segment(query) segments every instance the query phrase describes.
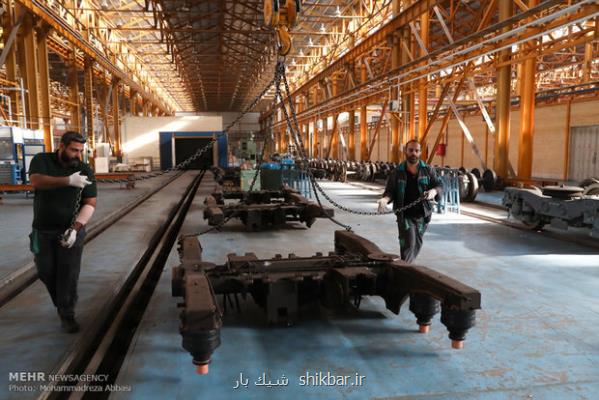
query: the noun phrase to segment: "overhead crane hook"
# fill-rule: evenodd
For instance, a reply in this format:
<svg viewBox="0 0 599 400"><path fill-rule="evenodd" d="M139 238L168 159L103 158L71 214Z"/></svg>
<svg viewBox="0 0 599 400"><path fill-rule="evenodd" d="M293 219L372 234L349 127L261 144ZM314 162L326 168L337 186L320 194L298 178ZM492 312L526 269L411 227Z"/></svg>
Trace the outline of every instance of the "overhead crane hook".
<svg viewBox="0 0 599 400"><path fill-rule="evenodd" d="M280 56L285 56L290 52L292 45L292 41L289 30L297 24L297 17L300 11L301 5L300 0L264 0L263 12L264 20L264 24L275 29L277 37L278 52Z"/></svg>

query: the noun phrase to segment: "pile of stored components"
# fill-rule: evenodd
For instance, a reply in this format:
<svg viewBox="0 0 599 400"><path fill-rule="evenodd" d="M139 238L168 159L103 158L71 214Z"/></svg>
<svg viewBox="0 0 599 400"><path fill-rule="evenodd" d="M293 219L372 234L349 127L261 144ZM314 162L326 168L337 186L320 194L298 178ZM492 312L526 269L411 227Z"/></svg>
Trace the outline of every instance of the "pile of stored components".
<svg viewBox="0 0 599 400"><path fill-rule="evenodd" d="M526 226L532 229L537 230L548 224L555 228L564 229L570 227L582 227L591 229L591 236L599 238L599 184L592 184L586 187L572 186L546 186L542 188L535 187L529 188L506 188L503 203L507 207L509 214L519 220Z"/></svg>
<svg viewBox="0 0 599 400"><path fill-rule="evenodd" d="M297 191L285 186L282 190L236 191L217 191L206 197L205 202L204 219L208 219L209 226L217 226L232 218L240 218L248 231L252 231L281 226L291 221L299 221L311 227L317 218L326 218L334 216L334 210L330 208L323 208L304 197ZM225 199L235 199L241 201L225 205Z"/></svg>
<svg viewBox="0 0 599 400"><path fill-rule="evenodd" d="M231 296L251 294L254 301L266 311L266 318L269 323L290 325L296 322L300 306L318 301L327 308L359 307L361 296L381 296L388 309L397 315L406 299L410 298L410 309L415 315L422 334L428 332L433 316L441 310L441 322L447 327L453 348L462 348L467 331L475 325L475 310L480 309L481 299L480 292L447 276L425 267L404 263L396 255L385 253L373 243L349 231L335 231L335 251L326 256L320 253L310 257L297 257L290 253L287 259L278 254L273 259L258 259L252 252L241 256L230 253L224 266L202 261L202 248L196 236L182 237L179 241L181 265L172 269L172 294L176 297L183 297L180 332L183 338L182 345L193 357L199 373L207 373L212 353L220 344L220 330L222 326L222 312L215 296L223 295L223 310Z"/></svg>
<svg viewBox="0 0 599 400"><path fill-rule="evenodd" d="M391 162L355 161L336 160L326 159L311 159L309 165L315 177L321 179L345 182L349 179L354 181L358 180L366 182L377 182L381 183L385 182L392 170L396 168L397 164ZM459 194L461 202L474 202L481 187L488 192L502 188L502 184L496 173L491 169L486 169L481 173L480 169L474 168L469 171L462 167L455 170L459 177ZM437 174L441 174L442 171L453 170L448 166L444 168L436 167Z"/></svg>
<svg viewBox="0 0 599 400"><path fill-rule="evenodd" d="M463 168L459 168L460 178L460 198L462 202L474 202L481 187L488 192L501 188L501 183L496 174L492 169L486 169L482 174L478 168L474 168L469 172Z"/></svg>
<svg viewBox="0 0 599 400"><path fill-rule="evenodd" d="M316 178L344 182L348 179L355 180L359 180L367 182L374 182L377 180L381 180L385 181L392 169L396 167L396 164L388 162L356 161L321 159L310 159L309 164L310 168Z"/></svg>

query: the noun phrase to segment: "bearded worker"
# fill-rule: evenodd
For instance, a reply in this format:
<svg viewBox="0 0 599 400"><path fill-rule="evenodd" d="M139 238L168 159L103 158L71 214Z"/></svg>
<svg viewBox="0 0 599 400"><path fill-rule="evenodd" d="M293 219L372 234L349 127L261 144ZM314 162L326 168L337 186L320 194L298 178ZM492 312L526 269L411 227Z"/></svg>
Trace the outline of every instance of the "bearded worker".
<svg viewBox="0 0 599 400"><path fill-rule="evenodd" d="M81 160L84 150L85 138L77 132L68 131L62 136L59 148L56 152L40 153L34 156L30 164L29 173L30 182L35 189L33 222L30 237L30 249L34 255L34 259L39 278L45 285L61 320L62 329L68 333L79 332L79 326L75 318L75 307L77 300L77 289L86 225L93 215L96 205L97 190L93 172L89 165Z"/></svg>

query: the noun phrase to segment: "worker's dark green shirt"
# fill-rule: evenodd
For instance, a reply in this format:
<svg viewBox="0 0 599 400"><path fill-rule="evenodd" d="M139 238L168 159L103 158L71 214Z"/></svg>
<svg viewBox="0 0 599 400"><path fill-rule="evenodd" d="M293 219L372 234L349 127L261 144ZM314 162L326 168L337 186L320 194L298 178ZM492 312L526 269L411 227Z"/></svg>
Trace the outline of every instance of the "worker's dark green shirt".
<svg viewBox="0 0 599 400"><path fill-rule="evenodd" d="M70 186L66 186L53 189L35 189L33 228L41 230L66 230L70 225L75 208L75 204L77 197L77 192L81 189ZM75 167L65 167L59 162L58 155L58 151L53 153L40 153L34 156L31 162L28 173L30 174L39 174L57 177L61 177L68 176L79 171L93 181L92 184L88 185L83 189L82 198L93 198L97 196L97 191L94 174L88 164L81 162Z"/></svg>

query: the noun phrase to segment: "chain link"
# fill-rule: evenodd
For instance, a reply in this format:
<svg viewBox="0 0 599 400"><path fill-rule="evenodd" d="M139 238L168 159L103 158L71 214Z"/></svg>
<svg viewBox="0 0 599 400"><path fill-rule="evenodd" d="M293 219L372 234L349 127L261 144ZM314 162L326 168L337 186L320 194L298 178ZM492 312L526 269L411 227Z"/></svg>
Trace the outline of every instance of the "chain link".
<svg viewBox="0 0 599 400"><path fill-rule="evenodd" d="M287 124L292 134L292 137L303 161L308 162L308 159L305 153L303 140L300 133L296 112L291 97L289 85L286 76L284 63L279 63L277 68L285 86L285 90L289 106L293 120L293 126L292 124L279 88L276 88L276 95L280 98L283 105L282 109L286 119ZM322 205L318 196L317 192L321 194L325 199L335 207L341 210L352 214L373 216L377 215L400 214L406 210L417 205L426 199L424 195L412 202L395 210L381 212L377 211L366 211L356 210L342 205L331 198L324 190L317 181L313 175L311 168L308 167L308 173L311 183L315 190L316 199L322 208ZM332 221L350 230L351 226L341 224L337 221Z"/></svg>
<svg viewBox="0 0 599 400"><path fill-rule="evenodd" d="M228 135L230 129L234 126L250 111L255 108L258 103L274 83L277 78L276 73L275 76L237 118L230 123L224 130L211 139L209 144L197 150L192 156L178 164L168 169L149 174L134 177L130 179L104 179L100 182L107 183L123 183L130 184L131 182L140 181L161 176L170 172L186 168L190 163L196 160L200 157L207 151L213 147L215 142L222 137ZM65 239L67 233L70 229L74 229L74 225L80 208L83 189L79 189L77 196L75 205L70 224L70 228L64 233L60 235L60 239ZM250 192L253 188L258 174L255 174L250 190ZM221 226L233 217L231 216L219 225ZM211 228L211 230L218 228L219 226ZM92 180L96 182L97 180Z"/></svg>
<svg viewBox="0 0 599 400"><path fill-rule="evenodd" d="M283 79L288 94L289 106L291 112L295 123L298 128L295 131L285 104L285 102L280 90L280 82L275 87L275 99L280 98L284 115L293 140L299 152L300 156L304 162L308 161L305 154L302 140L296 132L299 132L299 123L298 125L293 103L289 94L288 85L285 73L285 65L283 61L279 61L277 65L277 72ZM319 206L325 215L334 223L344 228L349 231L352 231L352 226L344 224L334 218L327 213L324 213L324 208L320 199L314 177L308 163L307 171L311 186L313 187L315 197Z"/></svg>
<svg viewBox="0 0 599 400"><path fill-rule="evenodd" d="M207 145L197 150L195 154L178 164L168 169L154 173L135 177L131 179L107 179L101 181L108 183L128 183L157 177L173 171L183 169L203 155L207 151L213 147L220 137L228 135L229 130L243 118L249 111L253 109L273 85L275 86L274 104L280 98L284 115L294 143L298 149L301 159L309 166L309 161L305 152L303 140L301 136L295 108L291 98L290 90L286 75L284 57L277 62L274 77L236 119L232 122ZM373 216L378 215L399 214L425 200L424 195L411 203L397 209L383 212L375 211L365 211L357 210L344 206L331 198L320 185L312 173L312 169L308 166L307 171L310 183L313 188L316 200L322 210L323 208L319 193L331 204L338 209L352 214ZM262 167L262 160L267 143L267 134L264 139L263 148L256 165L256 170L249 189L252 192ZM204 231L185 236L198 236L219 229L234 217L240 211L236 211L225 219L219 224ZM71 223L71 228L75 221L80 204L82 190L79 190L77 202ZM283 81L291 115L290 116L280 89L281 80ZM331 221L349 231L353 230L351 226L342 223L331 216L327 216Z"/></svg>
<svg viewBox="0 0 599 400"><path fill-rule="evenodd" d="M236 125L248 112L255 108L258 103L273 85L277 76L275 74L275 78L273 78L249 105L245 108L239 116L235 119L221 132L217 134L215 138L211 138L210 143L203 147L198 149L192 156L178 164L168 169L144 175L134 177L130 179L104 179L100 182L109 183L128 183L136 181L140 181L160 176L173 171L183 169L203 155L207 151L212 148L217 141L222 137L228 135L230 129Z"/></svg>
<svg viewBox="0 0 599 400"><path fill-rule="evenodd" d="M227 128L227 130L233 126L248 112L256 106L259 101L273 85L278 86L280 82L280 76L279 71L275 68L275 76L255 99L249 107L231 124ZM265 135L262 150L257 158L256 169L249 188L248 192L252 192L254 188L262 167L264 153L267 145L268 135ZM218 224L203 231L185 235L186 236L200 236L210 232L218 230L221 228L232 219L238 215L243 210L236 210L222 221ZM245 203L247 198L241 200L240 203ZM272 102L276 102L276 96Z"/></svg>
<svg viewBox="0 0 599 400"><path fill-rule="evenodd" d="M82 198L83 188L79 188L78 190L77 188L77 193L75 202L74 207L74 211L70 222L69 227L66 231L59 235L59 241L62 242L66 241L68 234L71 229L74 229L74 225L81 205Z"/></svg>

